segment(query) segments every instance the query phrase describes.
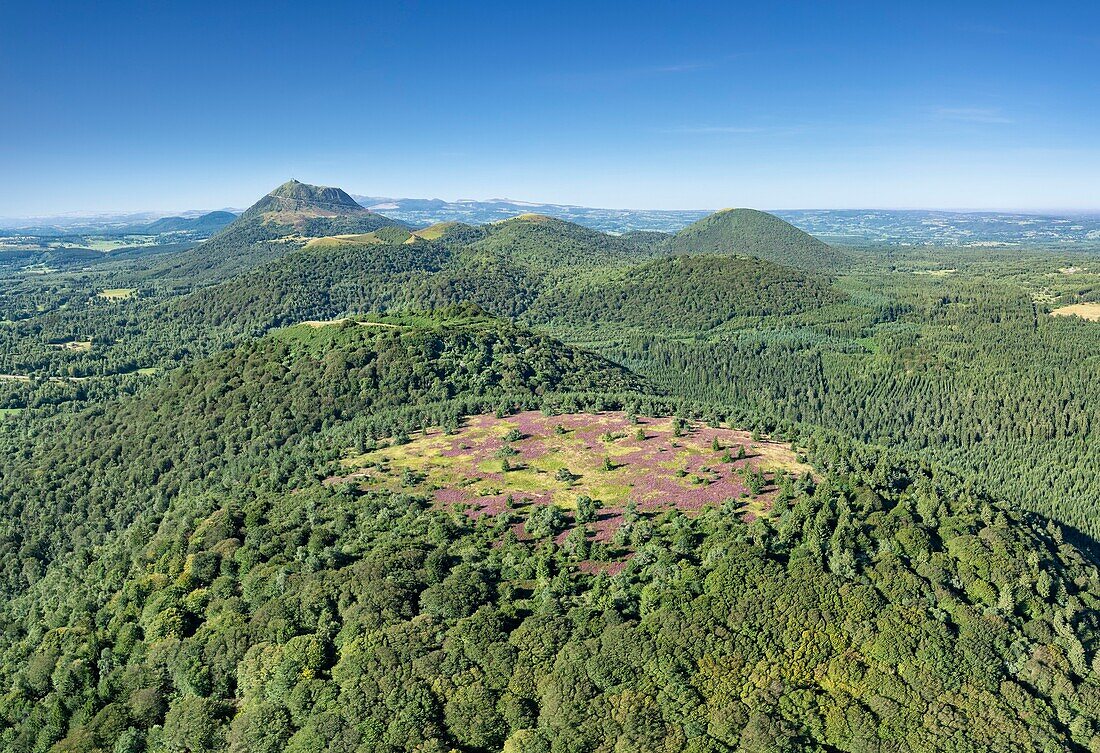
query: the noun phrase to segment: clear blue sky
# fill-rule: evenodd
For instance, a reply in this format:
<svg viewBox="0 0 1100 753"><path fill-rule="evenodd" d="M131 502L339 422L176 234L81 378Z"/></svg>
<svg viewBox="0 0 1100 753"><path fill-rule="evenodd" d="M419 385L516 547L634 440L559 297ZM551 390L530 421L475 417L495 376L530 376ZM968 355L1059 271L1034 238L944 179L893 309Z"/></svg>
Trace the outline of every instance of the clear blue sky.
<svg viewBox="0 0 1100 753"><path fill-rule="evenodd" d="M614 207L709 208L738 205L766 208L881 207L1100 209L1100 11L1096 3L902 2L716 3L338 2L300 5L269 0L263 3L0 2L0 217L73 211L242 207L290 177L372 195L455 198L501 197Z"/></svg>

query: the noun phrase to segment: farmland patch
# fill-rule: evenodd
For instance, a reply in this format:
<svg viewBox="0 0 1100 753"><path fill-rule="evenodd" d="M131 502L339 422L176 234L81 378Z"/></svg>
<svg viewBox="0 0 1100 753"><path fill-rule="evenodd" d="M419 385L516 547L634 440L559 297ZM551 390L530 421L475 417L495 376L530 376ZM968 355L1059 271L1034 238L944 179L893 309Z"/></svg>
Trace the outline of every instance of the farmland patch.
<svg viewBox="0 0 1100 753"><path fill-rule="evenodd" d="M1100 302L1085 302L1060 307L1051 311L1051 315L1056 316L1075 316L1092 321L1100 321Z"/></svg>
<svg viewBox="0 0 1100 753"><path fill-rule="evenodd" d="M99 292L98 297L111 301L117 301L129 299L135 295L137 289L129 288L116 288L112 289L106 289Z"/></svg>

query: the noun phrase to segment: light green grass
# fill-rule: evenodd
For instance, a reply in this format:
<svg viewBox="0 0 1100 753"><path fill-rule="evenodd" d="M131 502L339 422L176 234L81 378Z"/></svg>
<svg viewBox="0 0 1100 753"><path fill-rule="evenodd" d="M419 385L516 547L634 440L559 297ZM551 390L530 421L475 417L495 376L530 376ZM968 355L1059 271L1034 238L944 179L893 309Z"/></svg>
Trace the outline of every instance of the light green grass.
<svg viewBox="0 0 1100 753"><path fill-rule="evenodd" d="M1090 321L1100 321L1100 302L1085 302L1060 307L1051 311L1051 315L1056 316L1075 316Z"/></svg>
<svg viewBox="0 0 1100 753"><path fill-rule="evenodd" d="M582 493L615 508L634 498L635 484L645 490L654 473L681 490L671 496L690 501L693 493L733 473L735 467L721 461L727 449L736 457L738 446L744 446L749 457L737 467L750 467L770 473L785 471L798 475L808 470L789 446L765 441L754 442L746 433L720 429L720 450L700 434L691 432L673 438L671 418L645 423L646 440L637 440L635 426L620 427L618 431L627 435L609 442L580 435L566 423L567 433L557 434L553 428L558 418L546 418L537 433L513 443L516 448L531 450L530 440L543 448L525 460L522 455L500 457L493 448L510 430L520 428L517 422L483 416L472 418L454 437L435 429L413 435L407 444L392 444L364 453L350 453L342 463L342 470L328 481L349 480L365 485L399 490L404 469L424 477L417 487L426 493L439 489L468 489L476 498L510 494L518 500L526 496L547 495L557 504L570 509ZM631 461L630 454L649 449L649 461ZM557 478L557 472L565 467L574 477L572 481ZM749 510L763 512L763 502L754 509L750 499ZM693 470L682 476L677 472L690 465ZM604 469L605 457L616 467ZM503 460L507 459L511 469L503 471ZM581 418L562 419L576 424ZM607 420L610 413L592 420Z"/></svg>
<svg viewBox="0 0 1100 753"><path fill-rule="evenodd" d="M97 295L101 298L111 301L119 301L131 298L137 293L136 289L132 288L114 288L100 291Z"/></svg>

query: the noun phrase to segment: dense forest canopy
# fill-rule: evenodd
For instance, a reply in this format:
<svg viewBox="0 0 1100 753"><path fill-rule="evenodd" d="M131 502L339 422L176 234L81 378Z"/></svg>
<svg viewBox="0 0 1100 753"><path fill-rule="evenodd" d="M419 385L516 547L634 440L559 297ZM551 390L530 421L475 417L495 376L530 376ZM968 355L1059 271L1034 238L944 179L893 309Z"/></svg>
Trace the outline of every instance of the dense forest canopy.
<svg viewBox="0 0 1100 753"><path fill-rule="evenodd" d="M1069 304L1100 302L1100 254L1078 251L833 248L762 212L720 212L679 233L607 234L534 214L482 226L407 227L358 206L344 191L289 182L198 245L0 278L0 625L0 749L16 751L728 751L1100 751L1100 453L1100 323L1049 314ZM645 445L664 475L703 491L725 478L737 493L702 504L612 507L597 497ZM414 439L431 426L471 478L433 489L432 454ZM611 409L627 424L583 441L584 465L561 448L571 420L598 426ZM812 471L759 473L751 449L766 439ZM523 499L541 471L558 487L591 490L565 505ZM471 459L470 416L490 435L492 455ZM687 448L711 454L710 464L685 466ZM455 501L475 495L495 501L476 509ZM525 435L515 415L542 414Z"/></svg>
<svg viewBox="0 0 1100 753"><path fill-rule="evenodd" d="M829 270L847 266L851 261L845 254L771 214L750 209L739 208L722 210L697 221L672 236L672 248L683 253L746 254L775 262L789 267L813 270Z"/></svg>

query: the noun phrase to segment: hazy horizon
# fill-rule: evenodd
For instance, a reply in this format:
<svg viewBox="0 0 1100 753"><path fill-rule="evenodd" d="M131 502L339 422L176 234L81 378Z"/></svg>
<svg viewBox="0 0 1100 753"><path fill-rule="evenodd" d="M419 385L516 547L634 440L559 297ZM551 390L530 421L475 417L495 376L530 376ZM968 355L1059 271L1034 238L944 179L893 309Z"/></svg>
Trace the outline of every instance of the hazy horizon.
<svg viewBox="0 0 1100 753"><path fill-rule="evenodd" d="M322 186L333 186L343 189L358 200L365 198L401 201L440 201L449 203L472 202L506 202L518 205L545 206L551 205L611 211L698 212L714 212L733 207L725 205L682 207L648 206L600 206L569 201L543 201L521 197L493 196L483 198L464 196L453 198L425 195L402 195L379 193L363 193L345 186L305 180L301 182ZM1014 214L1043 216L1094 217L1100 214L1100 207L1092 209L1021 207L872 206L743 206L770 212L844 212L848 211L919 212ZM220 206L196 206L165 208L140 207L95 209L77 208L39 214L12 215L0 213L0 222L109 217L163 217L225 211L240 213L269 191L265 191L246 201Z"/></svg>

